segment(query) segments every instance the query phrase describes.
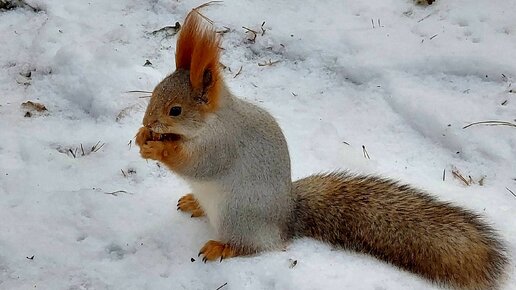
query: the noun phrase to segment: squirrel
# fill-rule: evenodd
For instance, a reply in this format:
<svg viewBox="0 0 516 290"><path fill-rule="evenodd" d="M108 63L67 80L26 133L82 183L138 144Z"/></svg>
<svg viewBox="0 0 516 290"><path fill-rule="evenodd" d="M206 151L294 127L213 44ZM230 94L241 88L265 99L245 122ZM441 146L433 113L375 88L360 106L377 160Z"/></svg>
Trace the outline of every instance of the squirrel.
<svg viewBox="0 0 516 290"><path fill-rule="evenodd" d="M311 237L338 247L368 254L403 269L420 275L437 284L462 289L491 289L499 286L508 263L507 253L504 244L495 231L477 214L449 203L439 201L424 191L380 177L356 175L348 172L335 172L315 175L292 182L289 153L284 135L275 119L262 108L234 96L225 84L219 64L219 39L214 29L204 22L195 9L188 14L178 35L175 58L176 70L165 78L154 88L143 119L143 125L135 136L142 157L160 162L186 181L194 192L180 198L177 205L179 210L190 213L192 217L206 216L216 232L217 239L206 242L199 252L204 262L254 254L264 251L283 249L296 237Z"/></svg>

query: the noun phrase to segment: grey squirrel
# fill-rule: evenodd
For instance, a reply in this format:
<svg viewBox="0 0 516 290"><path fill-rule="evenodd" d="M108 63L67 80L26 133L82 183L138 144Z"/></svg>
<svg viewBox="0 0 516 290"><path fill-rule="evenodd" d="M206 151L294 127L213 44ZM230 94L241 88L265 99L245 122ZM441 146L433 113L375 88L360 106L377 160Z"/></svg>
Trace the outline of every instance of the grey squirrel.
<svg viewBox="0 0 516 290"><path fill-rule="evenodd" d="M394 181L372 176L361 176L343 172L314 175L292 183L289 153L284 135L274 118L264 110L233 95L226 86L219 65L219 40L215 31L194 10L188 14L178 37L176 51L176 70L155 87L136 138L142 158L158 160L189 183L193 192L178 200L178 210L191 213L192 217L206 216L217 233L217 239L208 241L200 251L204 262L284 248L293 238L307 236L347 249L365 253L426 278L436 283L463 289L490 289L498 287L508 262L503 244L493 229L476 214L451 204L439 201L422 191Z"/></svg>

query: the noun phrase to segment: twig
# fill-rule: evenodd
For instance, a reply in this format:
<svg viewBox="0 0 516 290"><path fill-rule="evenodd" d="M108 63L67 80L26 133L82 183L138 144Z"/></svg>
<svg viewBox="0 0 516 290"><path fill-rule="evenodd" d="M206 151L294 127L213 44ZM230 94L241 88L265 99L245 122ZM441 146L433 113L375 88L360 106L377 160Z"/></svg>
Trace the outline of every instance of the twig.
<svg viewBox="0 0 516 290"><path fill-rule="evenodd" d="M107 192L103 192L106 194L112 195L114 196L118 196L118 193L128 193L127 191L123 190L117 190L119 191Z"/></svg>
<svg viewBox="0 0 516 290"><path fill-rule="evenodd" d="M213 4L221 3L224 1L211 1L204 3L192 9L195 10L201 9L208 6L209 6Z"/></svg>
<svg viewBox="0 0 516 290"><path fill-rule="evenodd" d="M261 36L263 36L264 35L266 30L263 28L263 27L265 23L265 21L262 22L264 23L262 23L260 28L261 28L262 31Z"/></svg>
<svg viewBox="0 0 516 290"><path fill-rule="evenodd" d="M489 121L484 121L474 122L463 127L462 129L465 129L472 126L477 125L496 126L505 126L516 127L516 124L510 122L504 121L495 121L491 120Z"/></svg>
<svg viewBox="0 0 516 290"><path fill-rule="evenodd" d="M444 168L442 177L443 181L445 181L446 175L446 168L445 170Z"/></svg>
<svg viewBox="0 0 516 290"><path fill-rule="evenodd" d="M429 38L431 40L437 36L439 35L437 34L433 35L433 36Z"/></svg>
<svg viewBox="0 0 516 290"><path fill-rule="evenodd" d="M223 284L216 289L217 290L219 290L226 286L228 283L227 282Z"/></svg>
<svg viewBox="0 0 516 290"><path fill-rule="evenodd" d="M133 142L132 138L128 143L129 149L130 151L132 144L132 140Z"/></svg>
<svg viewBox="0 0 516 290"><path fill-rule="evenodd" d="M366 149L365 145L362 145L363 152L364 156L364 158L369 159L370 159L370 157Z"/></svg>
<svg viewBox="0 0 516 290"><path fill-rule="evenodd" d="M82 153L82 156L85 156L84 148L83 147L82 142L80 145Z"/></svg>
<svg viewBox="0 0 516 290"><path fill-rule="evenodd" d="M222 1L210 1L205 3L204 3L192 9L192 11L194 11L200 16L210 23L212 26L214 22L212 20L201 13L198 11L203 8L211 5L214 4L224 2Z"/></svg>
<svg viewBox="0 0 516 290"><path fill-rule="evenodd" d="M74 159L75 157L76 159L76 156L73 150L70 148L69 151L72 155Z"/></svg>
<svg viewBox="0 0 516 290"><path fill-rule="evenodd" d="M247 39L253 43L256 41L257 36L257 32L251 29L244 26L241 27L246 30L246 33L249 32L253 33L253 38L249 38Z"/></svg>
<svg viewBox="0 0 516 290"><path fill-rule="evenodd" d="M515 193L510 189L507 187L506 188L516 199L516 193Z"/></svg>
<svg viewBox="0 0 516 290"><path fill-rule="evenodd" d="M243 66L241 66L238 72L235 74L234 78L235 78L241 73Z"/></svg>
<svg viewBox="0 0 516 290"><path fill-rule="evenodd" d="M152 93L151 91L137 90L131 90L129 91L125 92L127 93Z"/></svg>
<svg viewBox="0 0 516 290"><path fill-rule="evenodd" d="M122 173L125 178L127 177L126 173L122 170L124 169L120 169Z"/></svg>
<svg viewBox="0 0 516 290"><path fill-rule="evenodd" d="M426 19L430 17L433 13L431 13L421 19L416 22L419 23Z"/></svg>
<svg viewBox="0 0 516 290"><path fill-rule="evenodd" d="M471 185L469 181L465 179L459 171L458 169L454 169L456 170L452 170L452 173L454 177L462 181L466 186L470 186Z"/></svg>
<svg viewBox="0 0 516 290"><path fill-rule="evenodd" d="M273 61L270 59L267 61L262 63L258 63L259 66L270 66L279 62L281 61L279 60Z"/></svg>
<svg viewBox="0 0 516 290"><path fill-rule="evenodd" d="M105 144L106 143L102 143L99 147L98 145L99 145L101 141L100 140L92 147L91 152L96 152L100 150Z"/></svg>

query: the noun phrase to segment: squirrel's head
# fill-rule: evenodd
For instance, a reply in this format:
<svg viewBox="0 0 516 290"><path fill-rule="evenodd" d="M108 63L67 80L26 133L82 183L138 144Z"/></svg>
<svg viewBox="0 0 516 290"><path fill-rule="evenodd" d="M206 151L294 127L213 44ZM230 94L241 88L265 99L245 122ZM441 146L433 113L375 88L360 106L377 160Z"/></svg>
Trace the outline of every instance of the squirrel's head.
<svg viewBox="0 0 516 290"><path fill-rule="evenodd" d="M206 122L206 119L218 109L220 104L220 96L223 84L223 80L219 67L219 40L214 29L203 23L203 19L199 16L197 11L193 10L187 16L179 34L176 47L176 70L159 83L154 89L143 120L143 125L150 128L153 132L163 134L175 134L187 137L192 137L196 135Z"/></svg>

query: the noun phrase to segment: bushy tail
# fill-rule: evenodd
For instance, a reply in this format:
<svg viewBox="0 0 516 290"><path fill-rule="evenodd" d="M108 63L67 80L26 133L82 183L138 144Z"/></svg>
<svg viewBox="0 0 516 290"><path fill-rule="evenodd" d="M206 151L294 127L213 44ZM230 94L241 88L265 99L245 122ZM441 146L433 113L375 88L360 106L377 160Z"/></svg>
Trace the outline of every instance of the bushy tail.
<svg viewBox="0 0 516 290"><path fill-rule="evenodd" d="M321 175L315 175L294 182L293 189L297 199L292 232L296 236L307 236L345 248L368 254L425 277L436 283L463 289L491 289L496 288L502 277L508 262L503 245L492 228L482 221L478 215L458 207L437 200L423 192L406 185L401 185L393 181L369 176L357 176L344 173L332 173Z"/></svg>

